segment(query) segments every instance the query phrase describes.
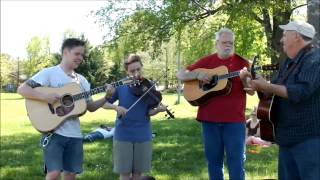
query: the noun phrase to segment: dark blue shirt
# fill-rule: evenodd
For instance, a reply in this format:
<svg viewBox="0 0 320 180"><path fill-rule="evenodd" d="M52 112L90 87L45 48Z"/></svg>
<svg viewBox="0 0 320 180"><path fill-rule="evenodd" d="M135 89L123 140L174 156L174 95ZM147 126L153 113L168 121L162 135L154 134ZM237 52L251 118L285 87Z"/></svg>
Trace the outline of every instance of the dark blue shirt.
<svg viewBox="0 0 320 180"><path fill-rule="evenodd" d="M152 133L151 129L150 116L148 115L149 109L146 102L144 98L136 104L124 117L117 117L115 124L115 128L114 139L119 141L140 142L150 141L152 138ZM127 108L127 109L138 100L139 97L135 96L130 90L128 86L118 86L113 96L109 102L113 103L118 100L119 101L118 105Z"/></svg>
<svg viewBox="0 0 320 180"><path fill-rule="evenodd" d="M310 138L320 137L320 48L313 48L306 52L303 48L294 59L286 59L280 69L279 74L275 82L277 82L281 79L292 64L296 64L294 69L282 84L287 88L288 98L283 98L276 96L275 97L272 111L276 122L276 140L279 145L286 146L290 146L298 143Z"/></svg>

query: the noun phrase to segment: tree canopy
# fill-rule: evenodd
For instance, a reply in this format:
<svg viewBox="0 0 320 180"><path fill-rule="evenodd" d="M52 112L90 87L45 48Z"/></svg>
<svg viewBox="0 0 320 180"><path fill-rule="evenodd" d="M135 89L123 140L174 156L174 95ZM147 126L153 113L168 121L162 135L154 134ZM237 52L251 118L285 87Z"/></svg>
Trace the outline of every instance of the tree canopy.
<svg viewBox="0 0 320 180"><path fill-rule="evenodd" d="M110 45L122 43L126 45L124 52L135 52L139 50L144 51L151 48L153 54L158 55L162 45L181 35L183 56L187 63L209 53L213 47L213 36L215 31L224 26L226 26L234 30L237 36L236 43L236 48L238 53L246 57L251 57L256 53L261 53L265 58L269 58L273 61L279 61L281 50L279 43L281 36L281 32L278 26L289 22L292 17L292 12L296 9L305 5L305 1L295 0L245 1L224 0L222 1L198 1L194 0L184 1L167 0L163 1L147 0L149 1L126 1L108 2L107 6L96 12L100 22L104 24L110 30L108 34L111 38Z"/></svg>

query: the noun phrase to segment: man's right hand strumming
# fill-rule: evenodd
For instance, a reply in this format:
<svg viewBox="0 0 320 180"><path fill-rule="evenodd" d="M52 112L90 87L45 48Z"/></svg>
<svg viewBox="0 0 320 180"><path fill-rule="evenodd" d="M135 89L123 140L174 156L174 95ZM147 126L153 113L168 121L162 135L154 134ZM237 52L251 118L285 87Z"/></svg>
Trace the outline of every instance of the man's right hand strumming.
<svg viewBox="0 0 320 180"><path fill-rule="evenodd" d="M196 79L204 83L205 84L209 84L211 80L211 79L206 73L202 72L198 72L196 76Z"/></svg>
<svg viewBox="0 0 320 180"><path fill-rule="evenodd" d="M58 94L52 93L50 94L45 94L44 96L44 100L50 104L54 104L56 102L60 99L60 96Z"/></svg>

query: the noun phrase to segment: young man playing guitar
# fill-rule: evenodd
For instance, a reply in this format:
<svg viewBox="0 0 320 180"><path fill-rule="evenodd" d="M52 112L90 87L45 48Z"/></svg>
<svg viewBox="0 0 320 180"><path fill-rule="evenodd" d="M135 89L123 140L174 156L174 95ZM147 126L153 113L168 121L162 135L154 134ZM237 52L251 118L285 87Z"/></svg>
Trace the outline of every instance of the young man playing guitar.
<svg viewBox="0 0 320 180"><path fill-rule="evenodd" d="M281 42L283 45L283 50L288 57L281 66L277 77L271 84L262 79L256 79L249 82L250 89L259 91L265 93L270 93L274 95L272 109L270 118L275 126L275 140L279 147L278 176L279 180L300 180L304 179L309 180L320 180L320 49L313 47L312 42L313 38L316 33L313 26L303 21L293 21L285 25L280 25L280 28L284 30Z"/></svg>
<svg viewBox="0 0 320 180"><path fill-rule="evenodd" d="M233 32L227 28L223 28L216 33L215 46L216 44L217 53L202 58L195 63L187 67L186 70L182 70L177 73L178 80L186 81L199 80L201 84L209 84L212 77L205 73L192 70L201 68L212 69L221 66L226 66L229 71L236 71L240 70L240 78L236 77L231 79L232 88L230 93L226 95L217 96L211 99L207 102L199 106L198 111L197 120L201 122L204 143L205 153L208 165L209 179L223 179L223 168L224 152L226 152L229 175L229 179L234 179L241 180L245 179L244 169L245 151L244 153L246 127L245 125L246 92L243 87L246 87L246 80L247 78L243 72L247 68L249 68L249 63L244 59L234 53L234 40L235 38ZM248 91L248 93L252 95L254 91Z"/></svg>
<svg viewBox="0 0 320 180"><path fill-rule="evenodd" d="M61 171L64 171L64 180L74 180L77 174L82 172L83 152L82 136L80 128L79 117L67 118L58 128L56 128L53 132L43 137L43 147L45 171L47 180L55 180L59 179ZM62 59L60 64L56 66L43 69L21 85L18 89L18 93L27 98L46 102L49 104L54 104L59 99L59 95L52 93L44 94L46 93L40 93L33 88L41 86L44 86L57 88L73 82L78 83L82 91L86 91L90 90L90 85L84 77L74 71L83 61L85 50L85 42L78 39L71 38L65 40L62 45ZM111 85L107 85L106 96L98 100L94 101L90 98L87 99L87 109L92 112L103 106L106 102L108 98L112 96L114 90ZM43 121L46 121L46 117L43 117Z"/></svg>

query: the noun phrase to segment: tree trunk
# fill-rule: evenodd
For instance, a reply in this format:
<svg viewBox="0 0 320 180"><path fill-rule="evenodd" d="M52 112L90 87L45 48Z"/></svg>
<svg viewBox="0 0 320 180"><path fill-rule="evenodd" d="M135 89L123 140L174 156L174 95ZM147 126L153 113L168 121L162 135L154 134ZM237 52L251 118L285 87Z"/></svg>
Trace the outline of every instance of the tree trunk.
<svg viewBox="0 0 320 180"><path fill-rule="evenodd" d="M320 47L320 13L320 0L307 0L308 5L307 8L308 22L314 26L317 33L314 40L318 47Z"/></svg>
<svg viewBox="0 0 320 180"><path fill-rule="evenodd" d="M267 40L267 42L268 52L271 58L271 63L273 64L278 63L284 60L285 56L283 52L282 53L282 48L280 42L280 40L282 36L282 31L279 27L279 25L286 24L289 22L291 13L291 8L283 9L283 11L278 11L274 10L274 13L272 17L270 15L268 9L264 8L263 9L262 11L263 15L263 21L262 26L264 27ZM291 3L291 1L287 0L287 3Z"/></svg>
<svg viewBox="0 0 320 180"><path fill-rule="evenodd" d="M181 68L180 52L181 52L180 46L181 44L181 31L180 29L178 33L177 44L177 70L178 72ZM177 91L177 99L175 103L176 105L179 104L180 104L181 88L181 84L182 84L181 80L178 80Z"/></svg>
<svg viewBox="0 0 320 180"><path fill-rule="evenodd" d="M168 50L166 46L165 51L165 55L166 53L165 58L166 58L165 61L165 66L166 70L165 71L166 75L165 76L165 84L164 89L168 89Z"/></svg>

